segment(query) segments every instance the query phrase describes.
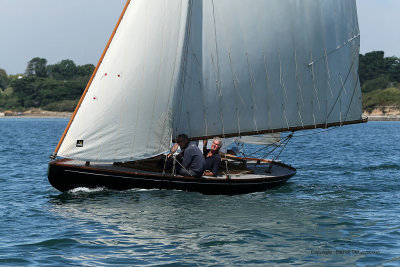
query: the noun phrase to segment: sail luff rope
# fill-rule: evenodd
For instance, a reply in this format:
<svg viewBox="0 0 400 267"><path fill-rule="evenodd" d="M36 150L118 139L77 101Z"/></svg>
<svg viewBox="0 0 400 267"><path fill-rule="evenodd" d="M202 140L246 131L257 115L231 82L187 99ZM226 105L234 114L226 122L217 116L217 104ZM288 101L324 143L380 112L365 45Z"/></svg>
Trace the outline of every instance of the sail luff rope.
<svg viewBox="0 0 400 267"><path fill-rule="evenodd" d="M127 1L121 14L113 31L105 48L89 81L76 107L72 115L66 128L59 141L51 158L55 158L68 132L75 117L93 81L106 54L117 31L122 20L131 1L132 0L127 0Z"/></svg>

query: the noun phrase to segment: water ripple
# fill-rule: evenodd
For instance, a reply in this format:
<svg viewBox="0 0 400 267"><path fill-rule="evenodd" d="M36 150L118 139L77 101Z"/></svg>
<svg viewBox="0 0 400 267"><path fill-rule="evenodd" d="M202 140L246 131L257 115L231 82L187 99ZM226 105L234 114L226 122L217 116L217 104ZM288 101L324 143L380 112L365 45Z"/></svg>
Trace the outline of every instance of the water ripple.
<svg viewBox="0 0 400 267"><path fill-rule="evenodd" d="M268 191L236 196L209 196L196 193L162 190L131 190L120 192L111 190L79 188L66 193L60 193L49 185L46 176L48 158L67 124L66 120L0 120L0 135L4 142L0 143L0 183L2 190L0 197L0 265L9 266L137 266L186 266L207 265L222 266L239 265L262 266L276 265L321 266L396 266L400 259L400 174L400 147L399 142L383 142L379 140L397 140L400 136L400 122L371 123L340 128L320 135L295 138L282 155L282 159L298 169L298 174L282 186Z"/></svg>

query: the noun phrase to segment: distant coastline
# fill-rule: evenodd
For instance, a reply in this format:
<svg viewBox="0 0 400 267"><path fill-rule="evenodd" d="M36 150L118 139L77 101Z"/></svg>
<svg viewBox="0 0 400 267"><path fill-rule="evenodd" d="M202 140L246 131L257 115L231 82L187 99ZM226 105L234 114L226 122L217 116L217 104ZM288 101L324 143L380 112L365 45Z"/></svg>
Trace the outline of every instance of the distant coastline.
<svg viewBox="0 0 400 267"><path fill-rule="evenodd" d="M64 118L68 119L72 117L73 112L61 112L49 111L38 109L33 109L24 112L10 111L4 112L0 112L0 119L3 118ZM400 121L400 110L393 110L388 113L383 113L376 110L369 113L363 113L363 116L368 118L369 121Z"/></svg>
<svg viewBox="0 0 400 267"><path fill-rule="evenodd" d="M368 121L400 121L400 115L384 115L380 116L366 116L368 117Z"/></svg>
<svg viewBox="0 0 400 267"><path fill-rule="evenodd" d="M74 113L70 112L61 112L49 111L38 109L34 109L23 112L13 111L0 112L0 118L65 118L69 119L72 115Z"/></svg>
<svg viewBox="0 0 400 267"><path fill-rule="evenodd" d="M400 108L397 106L380 106L368 112L364 111L363 116L367 116L369 121L400 121Z"/></svg>

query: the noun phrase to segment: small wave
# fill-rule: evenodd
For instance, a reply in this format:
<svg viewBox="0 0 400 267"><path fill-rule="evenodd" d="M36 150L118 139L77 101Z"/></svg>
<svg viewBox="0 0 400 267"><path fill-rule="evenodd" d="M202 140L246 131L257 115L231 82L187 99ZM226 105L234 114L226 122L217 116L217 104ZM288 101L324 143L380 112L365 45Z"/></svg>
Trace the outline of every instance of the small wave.
<svg viewBox="0 0 400 267"><path fill-rule="evenodd" d="M382 165L370 166L366 167L362 170L370 171L379 170L400 170L400 165L396 164L380 164Z"/></svg>
<svg viewBox="0 0 400 267"><path fill-rule="evenodd" d="M37 247L48 248L59 248L59 249L67 247L75 246L81 244L77 241L72 239L66 238L61 238L57 239L50 239L34 243L32 243L17 245L20 247L32 247L39 248Z"/></svg>
<svg viewBox="0 0 400 267"><path fill-rule="evenodd" d="M107 190L107 189L103 187L91 188L81 187L77 187L79 188L75 188L68 191L68 193L76 194L77 193L92 193L101 192Z"/></svg>
<svg viewBox="0 0 400 267"><path fill-rule="evenodd" d="M232 244L243 244L246 242L239 240L214 240L212 241L204 242L200 243L200 246L203 247L207 247L207 248L211 247L222 246Z"/></svg>
<svg viewBox="0 0 400 267"><path fill-rule="evenodd" d="M1 259L0 260L0 265L9 266L17 266L28 265L32 263L32 262L29 261L24 259L16 258L3 258Z"/></svg>

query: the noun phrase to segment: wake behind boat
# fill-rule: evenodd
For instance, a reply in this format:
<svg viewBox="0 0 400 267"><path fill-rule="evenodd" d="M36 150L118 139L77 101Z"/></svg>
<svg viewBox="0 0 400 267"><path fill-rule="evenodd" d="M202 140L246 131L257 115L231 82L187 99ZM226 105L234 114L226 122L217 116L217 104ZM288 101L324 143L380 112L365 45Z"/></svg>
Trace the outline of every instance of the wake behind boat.
<svg viewBox="0 0 400 267"><path fill-rule="evenodd" d="M225 0L214 1L198 0L128 0L110 39L66 129L57 146L49 164L49 181L56 188L63 191L82 186L93 187L102 186L113 189L144 188L178 189L215 194L232 194L259 191L286 181L297 172L294 168L275 161L242 157L228 158L222 163L227 167L224 174L216 178L204 176L200 178L187 177L167 173L153 164L172 147L172 142L182 133L194 140L250 136L330 127L365 122L361 110L361 92L358 76L358 62L360 38L355 0L295 0L291 1Z"/></svg>

